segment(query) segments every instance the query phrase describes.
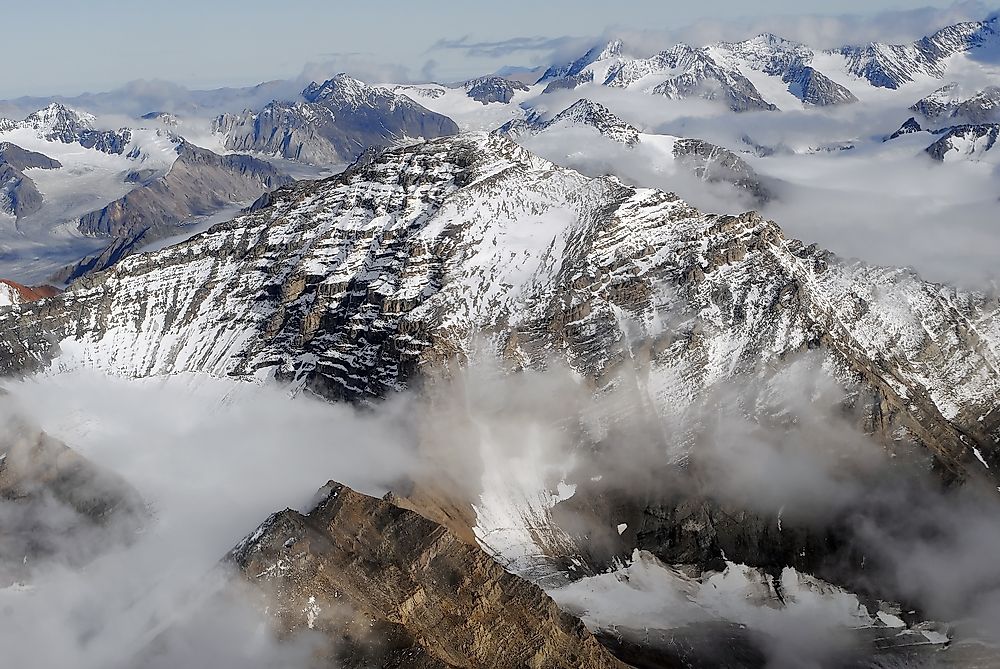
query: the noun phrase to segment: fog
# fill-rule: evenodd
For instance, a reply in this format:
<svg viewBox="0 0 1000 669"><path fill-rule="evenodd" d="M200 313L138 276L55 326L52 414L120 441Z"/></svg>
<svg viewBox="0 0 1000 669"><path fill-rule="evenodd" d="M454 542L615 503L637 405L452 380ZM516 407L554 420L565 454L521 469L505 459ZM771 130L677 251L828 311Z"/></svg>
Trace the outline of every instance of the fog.
<svg viewBox="0 0 1000 669"><path fill-rule="evenodd" d="M409 437L397 426L390 406L376 418L304 397L291 400L280 390L189 375L142 381L79 373L8 385L13 410L96 463L121 475L149 504L153 517L134 543L90 547L87 542L106 541L106 533L82 534L62 550L67 556L84 550L104 554L81 569L56 559L34 566L29 583L0 590L0 638L8 664L23 666L71 666L78 669L123 666L165 630L177 628L193 632L161 649L152 666L205 665L261 668L288 657L251 608L212 599L221 583L213 570L227 551L273 512L289 507L306 510L315 491L333 477L366 493L381 495L403 475L415 472ZM290 644L286 652L301 655L301 646ZM227 615L212 615L213 608L229 608Z"/></svg>
<svg viewBox="0 0 1000 669"><path fill-rule="evenodd" d="M938 138L926 131L884 142L912 113L904 107L940 84L935 82L913 92L913 101L875 100L832 110L796 110L734 114L715 103L696 100L675 101L595 85L541 96L534 101L549 118L584 96L600 103L642 132L707 140L738 153L760 176L775 196L764 206L750 200L745 192L689 178L648 141L633 149L582 132L551 131L519 141L554 162L594 175L613 173L634 184L675 192L701 210L730 214L754 208L778 223L787 236L817 244L846 258L857 258L872 264L912 267L928 280L992 291L998 276L1000 233L996 215L1000 182L1000 159L989 157L981 161L934 162L924 150Z"/></svg>
<svg viewBox="0 0 1000 669"><path fill-rule="evenodd" d="M228 588L216 566L223 555L271 513L286 507L308 510L314 492L331 478L375 496L413 480L449 493L453 502L477 506L480 525L498 511L550 513L545 500L599 494L642 500L669 481L671 495L707 496L792 526L850 521L852 543L872 559L864 577L891 589L930 617L954 625L958 634L1000 642L995 613L1000 610L999 503L975 487L948 492L932 482L925 454L903 443L890 455L858 429L857 416L844 409L848 398L819 358L809 355L747 383L727 383L681 411L652 411L637 398L625 375L599 394L575 373L552 361L544 371L509 373L502 365L476 362L449 381L439 378L421 397L402 395L363 412L305 397L290 399L281 389L188 375L140 381L82 372L10 384L5 406L132 484L149 506L151 519L133 542L108 541L106 533L76 536L63 553L89 549L101 555L81 567L55 557L33 566L26 583L0 589L0 639L10 662L28 666L116 667L146 657L145 666L180 666L207 661L219 667L306 667L318 640L305 635L279 641L252 603ZM784 609L702 601L702 616L721 616L749 626L775 667L801 666L846 652L853 639L839 636L850 616L850 600L805 588ZM683 608L649 608L646 625L652 628L675 625ZM586 615L625 618L611 596ZM650 586L683 598L686 586L673 576ZM680 462L689 462L695 477L663 476ZM593 542L615 531L594 516Z"/></svg>

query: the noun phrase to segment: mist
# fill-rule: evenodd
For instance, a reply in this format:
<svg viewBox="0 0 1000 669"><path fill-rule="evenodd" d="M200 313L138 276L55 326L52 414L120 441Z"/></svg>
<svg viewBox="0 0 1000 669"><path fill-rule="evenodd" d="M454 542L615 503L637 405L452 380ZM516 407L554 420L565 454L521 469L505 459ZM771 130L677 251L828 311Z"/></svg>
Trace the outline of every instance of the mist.
<svg viewBox="0 0 1000 669"><path fill-rule="evenodd" d="M217 595L227 581L215 569L222 556L272 513L285 508L308 509L314 492L332 478L341 480L361 491L379 496L415 468L410 438L398 425L391 405L376 417L306 397L291 399L281 390L186 374L157 380L122 379L82 372L7 385L10 394L2 399L18 414L99 465L117 473L140 493L152 516L134 542L106 543L107 533L80 534L61 549L65 556L87 551L100 556L80 568L57 558L34 566L29 582L0 590L0 637L8 663L23 666L71 666L81 668L126 666L165 632L172 631L149 661L149 666L211 665L225 667L304 666L293 659L307 657L308 640L280 644L252 606Z"/></svg>

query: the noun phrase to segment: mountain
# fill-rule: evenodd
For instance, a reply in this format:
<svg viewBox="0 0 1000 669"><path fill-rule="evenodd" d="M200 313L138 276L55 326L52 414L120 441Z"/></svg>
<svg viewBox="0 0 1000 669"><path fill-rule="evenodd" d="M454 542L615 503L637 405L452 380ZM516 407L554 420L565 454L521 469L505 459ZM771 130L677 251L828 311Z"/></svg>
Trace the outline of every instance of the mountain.
<svg viewBox="0 0 1000 669"><path fill-rule="evenodd" d="M962 88L956 83L950 83L912 105L909 109L921 115L928 121L952 125L967 124L975 125L1000 121L1000 87L990 85L968 97L963 97Z"/></svg>
<svg viewBox="0 0 1000 669"><path fill-rule="evenodd" d="M44 169L56 169L62 167L61 163L38 152L28 151L8 142L0 142L0 210L18 217L38 211L42 205L43 199L34 182L24 174L24 170L33 168Z"/></svg>
<svg viewBox="0 0 1000 669"><path fill-rule="evenodd" d="M750 165L732 151L700 139L686 139L663 135L652 135L641 133L633 126L627 123L604 106L582 98L546 122L537 116L509 121L495 132L513 139L523 141L531 137L544 137L579 128L592 128L608 139L633 149L650 145L655 150L664 149L653 159L660 164L672 161L699 180L712 183L726 183L752 195L757 203L762 204L774 197Z"/></svg>
<svg viewBox="0 0 1000 669"><path fill-rule="evenodd" d="M1000 124L957 125L937 132L942 136L925 150L935 160L941 162L960 160L978 161L994 157L991 151L995 146L1000 135ZM1000 156L995 156L996 160L1000 160Z"/></svg>
<svg viewBox="0 0 1000 669"><path fill-rule="evenodd" d="M682 44L647 59L621 61L612 65L604 81L604 85L616 88L638 87L654 95L660 95L673 99L683 99L694 97L722 101L733 111L775 111L777 106L765 100L746 76L737 70L720 65L709 53Z"/></svg>
<svg viewBox="0 0 1000 669"><path fill-rule="evenodd" d="M640 141L640 133L636 128L626 122L602 105L586 99L581 99L546 122L536 117L525 119L517 119L509 122L497 130L498 133L515 139L528 134L539 134L549 130L556 130L560 128L585 127L592 127L605 137L628 146L633 146Z"/></svg>
<svg viewBox="0 0 1000 669"><path fill-rule="evenodd" d="M546 93L588 84L632 89L676 99L699 98L723 101L733 112L763 111L851 104L858 101L857 92L864 88L898 89L919 79L942 78L956 58L963 56L972 58L997 44L998 18L952 25L908 45L874 43L822 51L767 33L739 42L720 42L699 48L680 43L648 57L629 56L621 40L594 47L574 62L549 68L538 82L547 84Z"/></svg>
<svg viewBox="0 0 1000 669"><path fill-rule="evenodd" d="M265 161L245 155L235 154L219 155L182 140L177 146L177 158L166 175L156 177L103 208L80 217L78 229L88 235L113 237L114 241L100 254L86 258L57 274L56 278L66 283L87 273L107 268L144 245L177 232L177 226L193 218L209 215L231 204L255 199L263 193L291 182L290 178Z"/></svg>
<svg viewBox="0 0 1000 669"><path fill-rule="evenodd" d="M920 76L939 78L944 76L948 59L954 56L967 53L982 47L996 44L1000 30L1000 19L994 17L985 21L960 23L940 30L911 44L895 44L873 43L863 46L852 46L839 49L834 52L845 57L847 72L866 81L877 88L897 89Z"/></svg>
<svg viewBox="0 0 1000 669"><path fill-rule="evenodd" d="M20 419L5 410L5 431L0 443L0 499L4 514L4 539L0 544L0 584L5 587L11 584L30 582L32 572L47 559L56 559L65 564L81 565L114 546L132 540L148 520L148 512L138 492L118 475L87 460L61 442L32 428ZM76 549L68 555L62 550L68 545Z"/></svg>
<svg viewBox="0 0 1000 669"><path fill-rule="evenodd" d="M540 588L506 572L477 546L465 543L445 528L412 512L330 481L320 492L318 505L306 515L288 509L273 515L234 549L227 559L245 579L264 595L263 604L285 635L307 629L323 634L330 641L329 660L340 667L399 666L412 667L541 667L555 669L626 669L587 630L579 620L561 611Z"/></svg>
<svg viewBox="0 0 1000 669"><path fill-rule="evenodd" d="M993 444L1000 416L995 405L999 325L996 300L921 281L909 272L848 262L784 237L777 226L752 213L734 217L701 214L670 194L625 186L613 178L592 179L537 158L505 138L477 134L422 143L382 153L330 179L279 188L245 214L176 246L124 260L116 270L84 279L37 310L29 304L3 315L3 371L30 372L58 358L60 368L85 364L132 377L194 370L246 379L273 376L331 399L372 400L408 385L417 372L466 347L476 332L496 332L497 348L530 367L557 350L581 373L599 383L623 365L640 365L644 383L634 389L643 402L669 412L683 412L681 397L696 398L724 380L751 373L761 360L776 364L799 351L817 349L863 408L878 409L870 430L890 442L904 435L929 448L950 478L989 474L978 458L994 465L1000 455ZM676 329L669 335L642 325L667 310ZM639 340L658 352L643 362L630 357ZM626 341L622 318L634 323Z"/></svg>
<svg viewBox="0 0 1000 669"><path fill-rule="evenodd" d="M241 114L223 114L213 121L213 131L222 135L226 149L272 155L314 164L334 164L352 161L368 148L374 146L380 147L409 138L433 138L458 133L458 127L446 117L428 110L409 98L384 89L367 85L345 74L341 74L321 84L314 82L302 91L303 102L272 102L259 111L245 111Z"/></svg>
<svg viewBox="0 0 1000 669"><path fill-rule="evenodd" d="M57 288L48 285L36 286L27 286L8 280L0 279L0 307L29 302L52 297L60 292Z"/></svg>
<svg viewBox="0 0 1000 669"><path fill-rule="evenodd" d="M761 205L774 197L771 191L763 182L761 178L748 163L732 151L699 139L677 139L673 146L673 154L678 163L688 169L700 180L712 183L727 183L752 195L755 201Z"/></svg>
<svg viewBox="0 0 1000 669"><path fill-rule="evenodd" d="M132 139L131 132L125 128L117 130L100 130L95 128L96 118L92 115L76 111L59 103L52 103L44 108L34 112L21 121L14 121L0 118L0 133L18 130L33 130L40 137L50 141L56 141L68 144L78 143L85 148L94 148L105 153L122 154Z"/></svg>
<svg viewBox="0 0 1000 669"><path fill-rule="evenodd" d="M492 75L469 80L464 85L468 96L474 100L483 104L498 103L506 104L511 102L517 91L529 91L528 86L520 82L507 79L499 76Z"/></svg>
<svg viewBox="0 0 1000 669"><path fill-rule="evenodd" d="M587 392L616 398L615 410L595 437L567 425L576 456L599 459L564 481L541 468L529 482L486 460L471 500L461 480L428 489L417 482L405 504L477 543L510 572L548 587L617 568L636 549L702 574L742 563L775 580L789 567L880 599L904 599L906 593L870 579L877 555L857 550L851 539L859 511L879 512L880 492L897 489L883 471L846 473L857 485L841 506L823 496L830 524L816 526L778 502L773 509L748 508L700 486L719 466L701 437L717 420L730 392L737 416L758 425L787 425L794 443L853 431L810 423L809 412L823 401L795 380L825 372L839 391L829 410L868 436L862 446L950 483L994 490L1000 465L1000 303L996 298L923 281L910 271L867 266L785 237L776 225L752 213L735 216L704 214L669 193L627 186L615 177L590 178L545 161L498 135L467 134L370 153L337 177L278 188L234 220L162 250L126 258L113 269L82 278L60 296L0 311L0 364L5 375L90 368L135 378L192 371L247 381L277 380L289 390L373 406L401 389L419 389L433 400L438 378L486 351L514 371L567 366ZM423 540L442 531L415 518L409 535L392 505L349 496L350 507L366 511L343 515L333 487L314 514L279 513L235 551L233 558L253 580L292 547L301 560L273 579L287 606L280 615L290 628L319 621L329 595L344 591L408 649L418 644L452 663L451 639L427 628L426 615L400 631L395 614L423 601L402 596L434 566L391 572L400 565L426 565ZM372 536L375 527L395 538L372 551L360 540L342 553L338 542ZM448 599L437 610L453 615L455 639L466 638L468 617ZM657 460L623 458L627 443L650 448ZM650 428L617 440L616 428L632 421ZM459 584L477 570L460 561L450 577ZM802 402L791 407L770 401L790 389ZM352 551L383 557L387 562L353 562ZM610 476L616 465L629 474L616 488ZM311 603L299 584L318 589Z"/></svg>
<svg viewBox="0 0 1000 669"><path fill-rule="evenodd" d="M33 168L42 169L57 169L63 166L60 162L38 152L30 151L24 149L9 142L0 142L0 161L20 171Z"/></svg>

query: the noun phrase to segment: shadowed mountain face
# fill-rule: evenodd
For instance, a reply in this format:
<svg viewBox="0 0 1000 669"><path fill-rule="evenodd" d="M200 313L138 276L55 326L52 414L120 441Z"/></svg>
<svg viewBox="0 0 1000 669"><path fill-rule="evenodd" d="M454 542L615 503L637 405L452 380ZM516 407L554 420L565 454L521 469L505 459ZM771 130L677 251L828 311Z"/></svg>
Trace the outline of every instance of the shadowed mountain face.
<svg viewBox="0 0 1000 669"><path fill-rule="evenodd" d="M451 119L428 110L405 96L397 95L387 90L369 86L342 73L321 84L313 83L302 92L303 102L272 102L259 111L246 111L241 114L224 114L214 121L213 130L223 136L226 147L232 150L255 152L316 164L341 164L351 162L371 147L382 147L407 138L434 138L458 133L458 127Z"/></svg>
<svg viewBox="0 0 1000 669"><path fill-rule="evenodd" d="M0 520L3 530L0 540L0 584L5 586L15 582L29 582L36 565L52 560L78 567L113 547L132 540L148 518L147 510L137 491L117 475L90 462L60 442L7 415L5 422L4 436L0 440Z"/></svg>
<svg viewBox="0 0 1000 669"><path fill-rule="evenodd" d="M178 225L195 217L209 215L231 204L253 200L264 192L292 181L268 162L250 156L235 154L219 155L184 141L177 147L178 157L167 174L153 179L103 208L81 217L78 228L87 235L110 236L114 240L104 251L65 268L53 278L67 283L88 273L105 269L149 243L176 233Z"/></svg>
<svg viewBox="0 0 1000 669"><path fill-rule="evenodd" d="M40 153L26 150L9 142L0 142L0 210L18 217L38 211L42 207L43 198L35 184L23 171L30 168L47 169L56 169L62 167L59 162Z"/></svg>
<svg viewBox="0 0 1000 669"><path fill-rule="evenodd" d="M367 400L407 386L418 373L468 349L475 333L496 332L498 353L530 368L556 349L581 373L603 386L633 364L645 378L685 369L668 392L646 384L635 390L665 418L685 409L677 397L696 398L726 379L757 375L762 360L779 364L797 352L815 349L825 358L877 434L889 441L913 439L930 447L944 469L956 478L987 472L973 453L973 445L988 463L997 462L996 361L1000 327L995 299L922 282L910 273L849 262L782 236L776 226L752 214L735 217L702 214L668 193L627 187L613 179L593 179L554 166L500 137L470 135L389 151L334 178L280 189L251 212L180 245L127 261L116 273L97 276L49 302L43 311L26 307L5 317L3 366L7 373L32 370L60 352L56 343L67 336L82 343L88 360L108 371L140 376L190 370L248 376L270 373L332 399ZM643 324L651 312L676 325L668 333L642 327L625 337L621 318ZM134 332L134 343L125 351L105 338L110 330ZM505 243L524 234L530 242L512 259ZM155 331L148 329L149 307L163 314ZM639 342L650 353L638 359L631 353ZM886 300L900 308L878 309ZM165 347L165 340L189 343Z"/></svg>
<svg viewBox="0 0 1000 669"><path fill-rule="evenodd" d="M332 482L321 491L318 505L306 515L290 510L274 514L232 551L229 560L262 596L261 602L285 634L304 629L319 631L331 642L330 658L345 667L391 666L422 667L533 667L557 669L624 669L577 619L560 611L541 589L506 572L480 548L463 542L444 528L414 513Z"/></svg>
<svg viewBox="0 0 1000 669"><path fill-rule="evenodd" d="M458 536L475 535L504 566L533 578L561 577L573 558L583 570L600 571L630 547L645 548L669 563L688 562L706 570L733 559L771 571L792 565L820 571L826 557L858 565L841 527L853 518L851 504L841 504L818 525L797 521L780 503L763 509L665 481L693 481L716 469L702 437L716 429L727 388L749 389L729 402L735 420L807 431L815 395L803 403L771 407L768 399L821 374L838 390L828 409L844 420L821 435L859 434L857 443L830 442L829 452L852 446L870 453L890 452L922 474L931 469L948 483L997 484L1000 323L996 299L925 282L911 272L867 266L791 240L759 215L704 215L669 193L625 186L616 178L590 178L544 161L499 135L469 134L373 153L337 177L279 188L239 217L173 247L123 260L115 270L85 278L54 299L0 313L0 359L7 374L30 373L53 362L61 369L90 367L134 377L193 372L257 380L270 377L326 398L374 405L400 389L421 389L432 396L438 379L485 352L513 371L568 366L582 387L620 401L605 439L576 441L581 457L595 451L615 463L617 443L648 446L652 460L637 458L629 488L614 488L601 469L580 472L573 497L556 505L551 494L512 486L475 499L459 480L418 496L420 512L455 526ZM333 500L330 517L281 513L263 551L305 550L304 572L313 575L328 558L338 566L351 558L329 547L315 551L344 518ZM277 578L301 620L318 594ZM364 591L366 573L346 571L358 581L330 584L331 592ZM400 600L357 600L387 619ZM644 428L615 441L617 420ZM378 554L391 555L409 544L402 535ZM461 665L450 646L440 647L442 661ZM857 485L881 490L877 480L857 475ZM253 557L238 550L237 563L253 565ZM830 579L853 582L831 569ZM740 441L723 430L720 441Z"/></svg>

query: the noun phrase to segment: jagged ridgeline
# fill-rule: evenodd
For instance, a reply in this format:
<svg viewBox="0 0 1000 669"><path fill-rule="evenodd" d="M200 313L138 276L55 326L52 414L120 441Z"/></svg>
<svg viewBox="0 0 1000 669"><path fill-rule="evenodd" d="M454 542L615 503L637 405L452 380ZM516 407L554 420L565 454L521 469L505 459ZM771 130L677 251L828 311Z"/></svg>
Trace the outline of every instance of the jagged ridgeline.
<svg viewBox="0 0 1000 669"><path fill-rule="evenodd" d="M554 351L598 386L608 382L625 366L640 365L651 380L671 369L671 384L650 383L638 390L660 411L670 411L723 380L756 371L762 362L778 365L798 351L817 348L868 411L871 430L887 440L901 433L930 447L942 468L957 478L986 471L977 456L996 463L997 303L987 297L921 281L909 272L848 262L784 237L775 225L753 214L734 216L703 215L669 193L628 187L613 179L591 179L541 160L504 138L476 134L442 139L384 152L328 180L280 188L248 213L174 247L127 260L117 270L85 279L57 298L4 313L4 372L29 373L57 361L61 369L87 365L133 377L195 370L244 377L274 376L336 400L371 401L403 388L437 364L469 351L473 338L491 335L498 353L524 366L538 365ZM650 352L641 363L630 353L638 341Z"/></svg>
<svg viewBox="0 0 1000 669"><path fill-rule="evenodd" d="M487 351L511 370L567 365L593 393L619 392L630 409L624 415L682 427L670 435L675 463L696 446L701 399L729 386L768 387L783 370L807 353L832 375L844 394L844 413L886 450L911 453L946 482L996 483L1000 336L1000 306L994 298L925 282L908 271L867 266L785 237L775 224L753 213L736 216L703 214L670 193L627 186L614 178L590 178L540 159L501 135L464 134L371 153L335 178L280 187L242 215L172 247L125 259L113 269L82 278L63 294L0 312L0 364L7 375L92 368L133 378L196 371L246 380L275 380L329 399L374 405L401 389L431 390L431 381ZM626 540L668 562L688 562L705 569L729 559L774 570L793 563L801 570L819 569L837 543L787 517L781 541L782 521L706 499L585 497L585 485L573 499L578 517L611 520L616 512L628 513ZM580 554L557 554L548 532L526 524L538 547L482 543L503 565L529 578L544 578L571 557L591 571L603 570L616 555L585 546ZM468 539L473 529L462 520L472 501L423 492L418 509ZM386 612L396 605L359 600L359 607L384 606L381 615L405 649L414 635ZM309 534L310 552L329 538L296 514L285 514L296 532ZM279 553L289 537L279 532L260 546ZM237 550L237 563L254 573L253 556ZM558 530L566 546L582 545L571 530ZM365 500L375 516L401 512ZM541 559L522 565L507 550ZM309 557L302 569L318 568ZM321 550L314 560L333 559Z"/></svg>

